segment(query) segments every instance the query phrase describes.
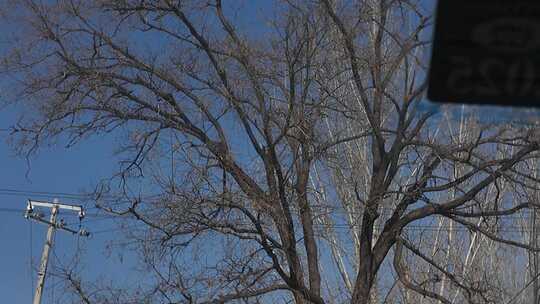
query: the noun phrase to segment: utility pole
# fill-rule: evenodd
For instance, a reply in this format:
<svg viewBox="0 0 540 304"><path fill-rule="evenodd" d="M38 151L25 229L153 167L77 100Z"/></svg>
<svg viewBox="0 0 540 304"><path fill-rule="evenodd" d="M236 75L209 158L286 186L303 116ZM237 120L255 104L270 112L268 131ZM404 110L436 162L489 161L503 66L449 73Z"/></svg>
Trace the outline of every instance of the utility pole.
<svg viewBox="0 0 540 304"><path fill-rule="evenodd" d="M78 212L79 220L83 219L85 215L83 208L80 206L61 204L55 198L52 203L43 201L28 200L27 209L26 208L25 218L35 220L44 223L48 225L47 236L43 250L40 263L40 267L38 271L38 280L35 293L34 295L33 304L40 304L45 282L47 272L49 253L53 245L54 235L57 229L64 230L73 234L77 234L83 236L89 236L89 233L83 229L75 230L65 227L63 220L58 223L57 218L60 209L64 209ZM43 214L34 211L35 207L51 208L51 212L49 221L43 219Z"/></svg>

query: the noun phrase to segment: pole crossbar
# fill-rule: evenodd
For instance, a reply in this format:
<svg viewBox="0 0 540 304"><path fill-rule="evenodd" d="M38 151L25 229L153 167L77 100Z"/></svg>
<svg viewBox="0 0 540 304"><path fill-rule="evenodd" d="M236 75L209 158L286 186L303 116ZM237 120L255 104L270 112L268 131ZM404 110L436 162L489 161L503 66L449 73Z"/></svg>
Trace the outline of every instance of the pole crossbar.
<svg viewBox="0 0 540 304"><path fill-rule="evenodd" d="M85 229L80 229L79 231L66 227L63 221L57 222L57 217L60 209L78 212L79 217L81 221L85 214L82 206L62 204L55 198L51 204L51 202L32 200L28 200L27 210L26 208L25 218L37 221L48 225L47 235L40 262L40 267L38 271L38 281L34 295L33 304L40 304L43 292L47 271L49 255L51 249L53 245L54 236L57 229L63 230L75 234L83 236L89 236L89 233ZM34 213L34 208L37 207L50 208L51 212L49 220L43 219L41 215Z"/></svg>

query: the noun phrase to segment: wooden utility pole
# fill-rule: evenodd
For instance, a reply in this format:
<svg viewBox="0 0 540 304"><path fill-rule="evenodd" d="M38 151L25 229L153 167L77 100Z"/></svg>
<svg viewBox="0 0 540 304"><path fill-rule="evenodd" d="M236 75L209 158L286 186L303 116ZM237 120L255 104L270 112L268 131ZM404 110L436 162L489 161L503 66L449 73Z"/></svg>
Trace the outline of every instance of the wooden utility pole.
<svg viewBox="0 0 540 304"><path fill-rule="evenodd" d="M85 213L82 206L77 206L62 204L59 203L57 199L54 199L52 203L48 202L28 200L27 210L24 216L28 219L32 219L47 224L48 228L46 241L43 250L40 263L40 267L38 271L38 280L35 293L34 295L33 304L40 304L43 292L47 271L49 255L51 249L53 245L54 235L57 229L64 230L74 234L78 234L84 236L89 236L88 232L84 230L74 230L64 226L63 222L57 223L57 216L60 209L65 209L73 211L77 211L80 219L84 218ZM44 207L52 209L49 221L43 219L43 215L34 212L34 207Z"/></svg>
<svg viewBox="0 0 540 304"><path fill-rule="evenodd" d="M33 304L40 304L45 280L45 276L47 271L48 263L48 259L50 250L53 244L52 244L56 228L56 216L58 211L58 207L54 206L51 210L50 223L51 223L48 228L47 235L46 243L45 243L41 259L40 266L38 273L38 280L36 290L34 297Z"/></svg>

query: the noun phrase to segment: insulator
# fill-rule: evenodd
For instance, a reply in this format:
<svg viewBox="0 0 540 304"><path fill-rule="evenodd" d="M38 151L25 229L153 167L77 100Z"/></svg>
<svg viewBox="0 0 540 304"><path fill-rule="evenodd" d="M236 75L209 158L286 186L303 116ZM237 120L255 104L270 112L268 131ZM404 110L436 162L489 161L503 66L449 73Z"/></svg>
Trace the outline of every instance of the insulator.
<svg viewBox="0 0 540 304"><path fill-rule="evenodd" d="M80 231L79 229L79 234L82 236L86 236L86 237L90 235L90 234L87 230L83 229L81 229Z"/></svg>

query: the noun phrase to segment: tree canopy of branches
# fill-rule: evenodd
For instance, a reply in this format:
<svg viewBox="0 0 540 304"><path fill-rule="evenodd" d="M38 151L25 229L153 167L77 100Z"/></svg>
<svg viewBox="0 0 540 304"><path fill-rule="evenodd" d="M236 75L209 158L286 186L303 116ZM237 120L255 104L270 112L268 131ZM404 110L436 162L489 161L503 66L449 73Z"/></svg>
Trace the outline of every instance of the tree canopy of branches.
<svg viewBox="0 0 540 304"><path fill-rule="evenodd" d="M5 39L13 42L2 55L2 76L14 100L28 111L12 131L13 138L22 153L33 153L43 144L59 138L70 144L105 133L126 134L118 149L128 160L119 163L120 192L130 200L130 206L101 204L101 208L119 216L131 217L147 228L138 235L152 287L144 291L138 303L271 303L290 301L298 304L351 303L417 303L417 299L431 303L493 303L514 296L505 292L509 284L501 275L502 250L519 250L533 254L540 249L514 230L517 219L535 213L538 187L539 132L532 127L488 126L477 123L473 117L457 121L421 110L425 91L426 58L432 17L418 0L297 0L247 1L217 0L64 0L42 1L6 1L1 9L10 32ZM84 303L112 303L123 294L112 295L109 300L69 274L65 277ZM143 180L153 196L133 197L128 187L133 180Z"/></svg>

